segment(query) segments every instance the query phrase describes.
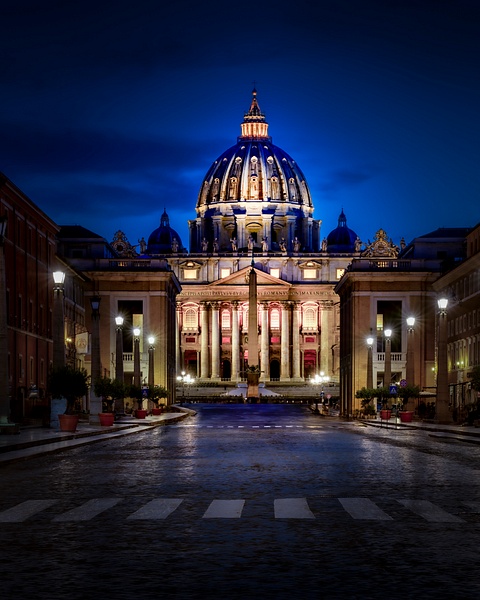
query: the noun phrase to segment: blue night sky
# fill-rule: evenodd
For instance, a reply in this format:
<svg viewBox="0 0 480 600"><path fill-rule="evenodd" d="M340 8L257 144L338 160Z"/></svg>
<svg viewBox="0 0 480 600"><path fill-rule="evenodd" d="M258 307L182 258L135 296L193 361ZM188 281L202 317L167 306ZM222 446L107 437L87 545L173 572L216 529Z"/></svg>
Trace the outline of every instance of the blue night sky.
<svg viewBox="0 0 480 600"><path fill-rule="evenodd" d="M322 219L322 238L335 228L343 207L349 226L366 242L382 226L396 244L403 235L407 241L440 227L476 225L480 220L480 3L476 0L373 0L300 0L292 3L177 0L166 4L155 0L82 2L7 0L0 7L0 170L59 225L81 224L111 241L116 231L123 230L132 245L158 227L164 207L185 246L189 246L187 220L195 218L195 204L202 181L212 162L237 140L244 113L249 109L254 81L273 141L295 159L307 178L315 208L315 218Z"/></svg>

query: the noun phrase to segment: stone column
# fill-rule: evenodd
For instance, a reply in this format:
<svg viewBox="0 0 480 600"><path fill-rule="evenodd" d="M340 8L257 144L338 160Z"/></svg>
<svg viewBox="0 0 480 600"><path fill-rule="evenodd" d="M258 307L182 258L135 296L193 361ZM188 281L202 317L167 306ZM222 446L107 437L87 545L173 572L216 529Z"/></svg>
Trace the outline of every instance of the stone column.
<svg viewBox="0 0 480 600"><path fill-rule="evenodd" d="M269 334L268 311L268 302L260 302L261 316L261 369L263 372L263 378L268 381L270 377L269 360Z"/></svg>
<svg viewBox="0 0 480 600"><path fill-rule="evenodd" d="M327 375L331 374L330 358L331 354L329 350L329 341L330 309L323 305L319 306L321 312L320 319L320 350L319 371L323 371Z"/></svg>
<svg viewBox="0 0 480 600"><path fill-rule="evenodd" d="M181 349L181 343L182 311L182 306L180 302L177 302L176 305L176 371L178 375L183 369L183 365Z"/></svg>
<svg viewBox="0 0 480 600"><path fill-rule="evenodd" d="M290 359L289 355L290 339L289 317L290 307L288 302L282 302L281 328L282 326L281 335L281 368L280 377L281 381L285 381L290 380Z"/></svg>
<svg viewBox="0 0 480 600"><path fill-rule="evenodd" d="M300 313L301 307L298 303L294 303L293 308L292 340L292 375L294 380L301 380L300 361Z"/></svg>
<svg viewBox="0 0 480 600"><path fill-rule="evenodd" d="M209 379L209 338L208 315L208 307L206 303L202 302L200 307L201 329L201 364L200 375L201 379Z"/></svg>
<svg viewBox="0 0 480 600"><path fill-rule="evenodd" d="M211 321L212 327L211 350L211 380L220 379L220 337L219 314L219 303L216 302L211 303L212 311Z"/></svg>
<svg viewBox="0 0 480 600"><path fill-rule="evenodd" d="M232 352L231 356L232 362L232 381L238 382L240 375L239 373L240 369L240 360L239 331L238 306L238 301L232 301L232 339L231 344Z"/></svg>

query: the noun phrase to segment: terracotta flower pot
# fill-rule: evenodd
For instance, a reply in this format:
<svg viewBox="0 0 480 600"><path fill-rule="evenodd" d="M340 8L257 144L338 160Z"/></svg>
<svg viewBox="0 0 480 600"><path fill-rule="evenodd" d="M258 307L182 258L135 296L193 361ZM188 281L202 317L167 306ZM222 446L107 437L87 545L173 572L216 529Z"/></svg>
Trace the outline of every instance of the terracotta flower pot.
<svg viewBox="0 0 480 600"><path fill-rule="evenodd" d="M391 417L391 410L389 409L384 409L380 410L380 416L381 420L389 420Z"/></svg>
<svg viewBox="0 0 480 600"><path fill-rule="evenodd" d="M413 418L413 411L400 411L399 413L401 422L411 422Z"/></svg>
<svg viewBox="0 0 480 600"><path fill-rule="evenodd" d="M141 419L145 419L147 415L147 410L143 409L137 409L136 412L136 418Z"/></svg>
<svg viewBox="0 0 480 600"><path fill-rule="evenodd" d="M75 432L77 428L79 419L79 415L60 414L58 415L59 423L59 427L61 431L71 432Z"/></svg>
<svg viewBox="0 0 480 600"><path fill-rule="evenodd" d="M162 408L152 408L152 415L161 415L162 413Z"/></svg>
<svg viewBox="0 0 480 600"><path fill-rule="evenodd" d="M99 413L100 425L103 426L112 426L114 423L114 413Z"/></svg>

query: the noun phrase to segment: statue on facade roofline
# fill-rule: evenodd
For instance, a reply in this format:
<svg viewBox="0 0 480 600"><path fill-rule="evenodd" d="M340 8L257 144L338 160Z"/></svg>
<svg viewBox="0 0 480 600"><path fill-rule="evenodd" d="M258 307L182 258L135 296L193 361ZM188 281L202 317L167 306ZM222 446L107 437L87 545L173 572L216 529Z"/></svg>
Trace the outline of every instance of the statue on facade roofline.
<svg viewBox="0 0 480 600"><path fill-rule="evenodd" d="M394 244L392 240L387 238L387 234L383 229L379 229L376 233L374 240L372 243L368 239L368 244L365 249L361 254L362 257L397 258L399 251L399 247Z"/></svg>

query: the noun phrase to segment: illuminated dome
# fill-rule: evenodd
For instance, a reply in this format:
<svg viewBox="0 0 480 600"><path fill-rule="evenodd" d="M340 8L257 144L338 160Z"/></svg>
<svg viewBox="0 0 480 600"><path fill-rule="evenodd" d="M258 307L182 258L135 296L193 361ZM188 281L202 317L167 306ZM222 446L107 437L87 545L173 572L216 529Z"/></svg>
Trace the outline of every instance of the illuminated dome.
<svg viewBox="0 0 480 600"><path fill-rule="evenodd" d="M149 238L145 254L150 255L160 255L171 254L175 252L183 252L184 250L179 234L169 225L169 217L164 209L160 222L160 226L152 232Z"/></svg>
<svg viewBox="0 0 480 600"><path fill-rule="evenodd" d="M327 251L330 253L351 253L355 251L355 243L357 239L357 234L351 229L347 227L347 222L346 217L342 209L341 213L338 220L338 226L333 230L330 233L327 237Z"/></svg>
<svg viewBox="0 0 480 600"><path fill-rule="evenodd" d="M207 172L199 193L196 207L197 219L190 221L190 248L193 252L201 250L203 240L211 245L216 240L220 250L230 249L232 239L236 238L239 250L246 247L249 236L253 238L256 247L260 247L261 240L266 237L270 251L278 249L278 244L283 238L291 250L294 238L298 237L304 250L318 250L320 222L312 220L313 207L306 179L297 163L283 150L273 144L268 132L268 124L257 102L257 93L254 88L251 105L241 125L241 134L237 139L237 143L218 157Z"/></svg>

